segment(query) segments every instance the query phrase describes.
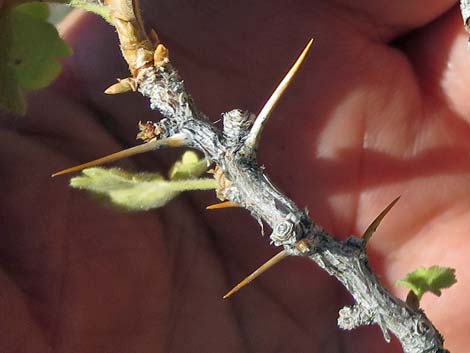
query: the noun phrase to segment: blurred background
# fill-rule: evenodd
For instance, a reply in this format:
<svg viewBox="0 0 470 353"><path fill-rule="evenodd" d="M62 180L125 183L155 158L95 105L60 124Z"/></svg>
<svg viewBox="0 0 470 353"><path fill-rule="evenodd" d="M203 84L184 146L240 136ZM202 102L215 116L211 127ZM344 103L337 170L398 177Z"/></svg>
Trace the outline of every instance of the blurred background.
<svg viewBox="0 0 470 353"><path fill-rule="evenodd" d="M50 12L49 21L54 24L58 24L67 14L73 10L73 8L67 5L61 4L49 4L50 10Z"/></svg>

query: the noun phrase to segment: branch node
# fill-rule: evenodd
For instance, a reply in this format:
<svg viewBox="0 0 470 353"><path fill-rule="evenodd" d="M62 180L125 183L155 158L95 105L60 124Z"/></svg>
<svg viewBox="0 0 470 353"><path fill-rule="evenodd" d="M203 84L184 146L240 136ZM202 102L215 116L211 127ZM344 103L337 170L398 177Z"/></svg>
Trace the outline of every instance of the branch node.
<svg viewBox="0 0 470 353"><path fill-rule="evenodd" d="M228 196L227 193L228 189L232 186L232 182L228 179L226 177L221 167L217 165L212 169L208 170L208 174L213 174L216 181L216 196L219 200L224 201L228 200Z"/></svg>
<svg viewBox="0 0 470 353"><path fill-rule="evenodd" d="M145 124L141 121L140 120L138 124L139 132L136 136L136 140L143 140L144 142L148 142L155 138L159 138L163 132L163 131L162 127L158 124L151 121L147 121Z"/></svg>
<svg viewBox="0 0 470 353"><path fill-rule="evenodd" d="M311 224L303 224L303 217L306 216L302 213L290 212L281 220L275 225L273 230L270 236L272 243L277 246L282 246L295 247L298 242L298 235L302 236L305 232L304 226L310 228Z"/></svg>
<svg viewBox="0 0 470 353"><path fill-rule="evenodd" d="M361 326L367 326L373 323L377 323L381 330L385 340L388 344L390 341L390 335L386 325L381 318L381 316L373 311L362 306L357 304L350 307L348 306L343 307L339 312L339 316L337 322L339 327L345 330L350 330L355 329Z"/></svg>
<svg viewBox="0 0 470 353"><path fill-rule="evenodd" d="M249 112L238 109L233 110L223 114L223 134L225 139L230 146L235 146L240 144L243 138L247 138L246 137L256 117L255 115Z"/></svg>
<svg viewBox="0 0 470 353"><path fill-rule="evenodd" d="M339 327L345 330L350 330L355 329L361 326L366 326L371 324L374 322L373 318L374 314L362 306L355 304L357 305L343 307L339 312L339 316L337 322Z"/></svg>

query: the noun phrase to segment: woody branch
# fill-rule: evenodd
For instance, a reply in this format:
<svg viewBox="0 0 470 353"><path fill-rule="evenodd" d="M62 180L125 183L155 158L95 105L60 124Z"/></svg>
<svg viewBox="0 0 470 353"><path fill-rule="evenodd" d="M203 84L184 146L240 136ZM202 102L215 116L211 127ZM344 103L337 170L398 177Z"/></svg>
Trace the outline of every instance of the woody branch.
<svg viewBox="0 0 470 353"><path fill-rule="evenodd" d="M222 200L227 200L247 209L260 224L265 223L273 230L270 237L272 244L282 247L285 255L308 257L341 282L354 298L355 305L340 310L338 325L345 329L352 329L363 325L378 324L386 340L390 340L389 332L397 337L406 353L436 352L448 352L443 347L443 338L423 312L410 307L404 302L390 294L369 268L366 250L367 241L374 229L362 238L351 237L345 241L336 240L313 221L287 197L276 188L256 162L256 150L260 134L268 120L269 115L296 69L289 73L273 95L274 101L268 102L257 117L247 112L236 110L224 114L223 132L216 129L198 109L185 89L181 79L169 60L168 51L159 41L154 32L148 35L143 26L137 2L129 0L107 0L106 4L110 9L110 15L119 37L121 50L128 64L132 76L109 88L106 93L118 93L132 89L149 98L151 108L160 112L164 118L153 125L158 133L150 142L159 146L188 146L204 152L206 158L215 165L215 176L218 183L217 196ZM296 64L307 54L308 46Z"/></svg>

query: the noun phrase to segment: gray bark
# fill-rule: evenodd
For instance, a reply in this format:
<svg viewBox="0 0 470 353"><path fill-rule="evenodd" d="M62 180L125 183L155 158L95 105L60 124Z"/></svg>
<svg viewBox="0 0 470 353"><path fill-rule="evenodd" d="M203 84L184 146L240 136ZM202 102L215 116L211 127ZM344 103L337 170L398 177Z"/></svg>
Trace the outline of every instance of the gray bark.
<svg viewBox="0 0 470 353"><path fill-rule="evenodd" d="M137 78L139 92L150 99L152 109L160 111L164 118L156 124L164 131L162 138L172 136L178 133L186 135L187 145L203 152L206 158L217 165L223 173L225 182L219 185L218 194L223 198L237 203L248 210L259 222L267 224L272 230L270 238L274 245L281 246L292 256L307 256L331 275L336 277L352 295L355 301L354 306L342 308L339 313L338 325L344 329L353 329L363 325L378 324L386 341L390 341L390 333L397 337L406 353L437 353L448 352L443 347L443 338L422 310L414 310L401 300L391 295L371 270L368 264L365 241L359 238L351 237L345 241L337 241L311 220L306 212L300 209L288 198L274 186L262 169L256 164L256 148L247 148L244 143L253 121L253 115L240 111L234 111L224 114L224 131L217 130L196 107L175 70L169 63L158 68L154 67L142 69Z"/></svg>
<svg viewBox="0 0 470 353"><path fill-rule="evenodd" d="M461 0L460 3L460 7L463 20L466 30L470 32L470 0Z"/></svg>

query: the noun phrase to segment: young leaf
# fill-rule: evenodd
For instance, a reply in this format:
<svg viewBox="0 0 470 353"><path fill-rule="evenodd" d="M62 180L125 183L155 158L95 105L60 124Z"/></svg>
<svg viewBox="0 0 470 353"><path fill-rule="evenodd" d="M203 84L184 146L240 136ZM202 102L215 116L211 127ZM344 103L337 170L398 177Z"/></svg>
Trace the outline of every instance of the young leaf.
<svg viewBox="0 0 470 353"><path fill-rule="evenodd" d="M45 4L40 2L31 2L16 6L16 11L20 11L21 12L32 16L38 19L38 20L47 21L50 14L49 8L50 7Z"/></svg>
<svg viewBox="0 0 470 353"><path fill-rule="evenodd" d="M116 168L109 169L101 168L89 168L82 171L82 176L71 178L70 185L75 188L83 189L97 193L105 196L114 204L134 211L151 209L160 207L164 205L183 191L198 190L206 190L215 189L216 185L214 178L195 179L205 172L207 168L207 164L205 160L199 160L196 153L188 151L183 154L181 161L176 162L170 173L170 180L165 180L160 174L144 173L129 173Z"/></svg>
<svg viewBox="0 0 470 353"><path fill-rule="evenodd" d="M57 60L71 55L71 49L59 36L57 31L53 25L47 22L48 12L48 8L46 4L42 3L29 3L18 6L9 13L9 19L12 37L12 45L9 50L9 54L10 64L13 68L20 86L25 89L34 90L46 87L57 77L61 70L61 66Z"/></svg>
<svg viewBox="0 0 470 353"><path fill-rule="evenodd" d="M208 167L207 162L205 159L200 160L196 153L188 150L184 152L180 161L177 161L172 167L169 172L169 176L170 180L178 180L191 179L201 175L206 171Z"/></svg>
<svg viewBox="0 0 470 353"><path fill-rule="evenodd" d="M111 19L109 13L109 8L105 5L99 1L83 0L71 0L68 4L76 8L80 8L86 11L92 12L100 16L104 19L109 23L112 24Z"/></svg>
<svg viewBox="0 0 470 353"><path fill-rule="evenodd" d="M423 294L427 292L431 292L440 297L442 289L450 287L457 282L455 275L455 269L437 266L433 266L429 268L420 267L415 271L408 274L402 279L397 281L396 285L404 286L412 290L420 301Z"/></svg>
<svg viewBox="0 0 470 353"><path fill-rule="evenodd" d="M0 81L0 105L18 114L24 114L25 108L23 93L29 90L34 90L46 87L59 75L61 68L58 59L71 55L71 49L59 36L57 31L53 25L47 22L48 8L45 3L26 3L13 8L2 14L0 21L0 60L0 70L2 79Z"/></svg>
<svg viewBox="0 0 470 353"><path fill-rule="evenodd" d="M132 211L145 210L161 207L178 195L181 191L198 190L207 190L216 188L214 179L193 179L173 181L164 180L162 176L158 174L142 173L134 174L125 172L117 168L108 169L102 168L89 168L82 171L83 176L73 177L70 182L70 185L75 188L83 189L107 196L112 203Z"/></svg>

